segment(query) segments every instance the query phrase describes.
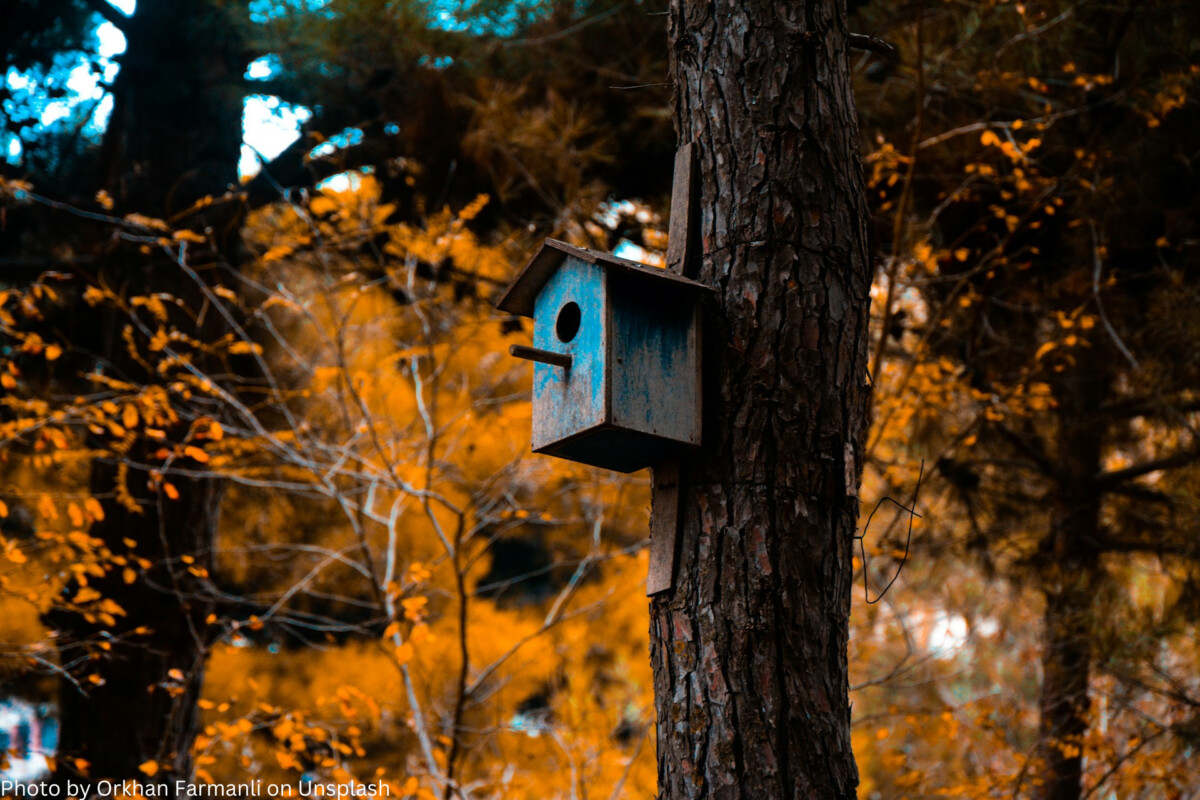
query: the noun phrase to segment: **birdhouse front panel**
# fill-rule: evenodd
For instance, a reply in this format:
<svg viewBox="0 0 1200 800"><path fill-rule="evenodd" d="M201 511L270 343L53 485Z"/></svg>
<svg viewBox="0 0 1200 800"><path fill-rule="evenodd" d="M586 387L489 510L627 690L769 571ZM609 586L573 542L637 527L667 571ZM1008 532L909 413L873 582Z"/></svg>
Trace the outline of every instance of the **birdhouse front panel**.
<svg viewBox="0 0 1200 800"><path fill-rule="evenodd" d="M585 430L601 425L606 421L607 375L605 368L607 317L607 303L604 271L600 267L569 256L546 283L537 297L534 306L534 346L542 350L568 355L572 359L570 369L543 363L534 363L532 449L538 451Z"/></svg>

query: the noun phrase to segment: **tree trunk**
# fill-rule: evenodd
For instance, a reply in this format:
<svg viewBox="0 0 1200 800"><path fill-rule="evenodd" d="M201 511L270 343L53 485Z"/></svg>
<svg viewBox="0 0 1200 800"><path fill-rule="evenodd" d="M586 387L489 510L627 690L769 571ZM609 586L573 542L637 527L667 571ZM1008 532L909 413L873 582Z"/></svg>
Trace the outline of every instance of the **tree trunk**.
<svg viewBox="0 0 1200 800"><path fill-rule="evenodd" d="M60 629L59 646L66 664L89 652L93 657L75 672L83 690L64 680L60 698L60 780L68 776L80 783L74 759L83 757L89 764L85 774L92 778L151 780L138 768L150 759L162 766L157 778L172 788L176 778L192 776L192 746L198 723L196 703L200 695L207 642L205 619L214 606L192 570L211 570L220 488L215 480L171 477L181 496L174 501L146 492L147 472L129 469L128 484L141 503L143 514L134 514L113 500L103 500L104 520L94 524L89 532L115 553L147 559L155 565L128 585L119 571L89 583L128 612L113 625L90 625L76 615L55 614L51 621ZM118 478L115 463L93 464L91 493L98 496L110 495ZM94 674L103 682L94 686L87 678ZM98 649L96 642L108 642L109 649Z"/></svg>
<svg viewBox="0 0 1200 800"><path fill-rule="evenodd" d="M1055 394L1059 409L1058 456L1060 478L1047 549L1050 558L1043 584L1046 600L1044 616L1042 660L1043 680L1041 693L1038 751L1044 771L1037 793L1039 800L1078 800L1082 790L1082 742L1088 728L1093 603L1099 578L1099 520L1103 494L1095 487L1094 478L1100 471L1105 429L1099 410L1105 396L1104 378L1091 360L1082 359L1075 374L1064 379Z"/></svg>
<svg viewBox="0 0 1200 800"><path fill-rule="evenodd" d="M868 293L871 281L857 124L851 91L843 3L827 0L792 3L673 1L669 21L680 141L696 141L700 160L700 261L697 278L717 290L705 333L704 448L680 465L680 554L674 590L657 595L651 605L651 654L655 677L660 798L854 798L858 778L850 743L847 662L848 624L861 445L867 426Z"/></svg>
<svg viewBox="0 0 1200 800"><path fill-rule="evenodd" d="M116 460L99 460L92 465L91 493L102 500L105 515L89 532L114 553L145 558L153 565L129 584L120 570L91 584L126 610L115 625L101 626L69 612L53 612L47 620L57 631L62 663L73 671L60 687L60 744L55 779L81 780L76 757L90 763L84 773L91 778L148 780L140 765L152 759L161 765L157 779L172 787L176 778L189 778L206 646L206 619L212 604L194 571L212 566L220 488L212 479L168 476L180 495L174 501L147 489L149 473L133 464L147 464L150 451L182 441L189 425L186 413L168 434L173 441L134 447L124 482L142 510L138 515L111 498L120 479ZM117 203L117 211L170 219L173 226L204 232L209 227L216 252L202 245L192 249L191 260L202 274L236 265L240 207L229 202L211 204L199 215L182 213L203 196L220 195L237 185L236 167L241 143L242 73L246 65L239 22L228 5L207 0L139 0L135 15L122 24L129 44L113 87L114 109L99 152L95 188L107 190ZM129 296L166 292L196 310L204 299L194 282L161 254L105 247L113 233L100 229L96 249L102 252L97 280ZM92 349L109 374L144 386L163 382L131 357L120 333L129 320L119 312L81 307L62 323L69 339ZM215 341L227 330L219 314L205 314L202 329L168 304L175 325L204 341Z"/></svg>
<svg viewBox="0 0 1200 800"><path fill-rule="evenodd" d="M1082 740L1087 731L1088 691L1091 664L1090 631L1091 584L1090 575L1080 574L1047 593L1044 621L1042 663L1043 679L1040 703L1039 753L1046 772L1038 793L1039 800L1079 800L1082 784Z"/></svg>

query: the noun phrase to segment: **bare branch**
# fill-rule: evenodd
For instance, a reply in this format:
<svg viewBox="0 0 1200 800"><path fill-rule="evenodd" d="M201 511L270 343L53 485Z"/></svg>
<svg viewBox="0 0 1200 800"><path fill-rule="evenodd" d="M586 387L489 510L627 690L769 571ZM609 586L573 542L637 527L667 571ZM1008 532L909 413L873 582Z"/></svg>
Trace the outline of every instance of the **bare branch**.
<svg viewBox="0 0 1200 800"><path fill-rule="evenodd" d="M1200 460L1200 450L1192 449L1144 462L1121 469L1101 473L1095 476L1092 482L1102 491L1111 490L1120 483L1140 477L1156 471L1176 468L1189 465Z"/></svg>
<svg viewBox="0 0 1200 800"><path fill-rule="evenodd" d="M87 6L100 15L108 22L125 32L130 18L124 14L105 0L85 0Z"/></svg>

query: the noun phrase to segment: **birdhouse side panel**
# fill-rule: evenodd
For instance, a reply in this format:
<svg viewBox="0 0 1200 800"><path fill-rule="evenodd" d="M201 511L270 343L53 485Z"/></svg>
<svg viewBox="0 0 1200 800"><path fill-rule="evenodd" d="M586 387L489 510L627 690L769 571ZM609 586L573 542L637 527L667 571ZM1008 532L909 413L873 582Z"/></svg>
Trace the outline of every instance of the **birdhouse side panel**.
<svg viewBox="0 0 1200 800"><path fill-rule="evenodd" d="M696 445L700 443L698 306L695 293L673 291L632 278L612 281L612 417L612 423L621 428L648 434L678 443Z"/></svg>
<svg viewBox="0 0 1200 800"><path fill-rule="evenodd" d="M605 422L606 396L604 360L607 318L604 274L599 266L568 257L542 288L535 301L534 316L534 347L571 356L572 362L570 369L539 363L534 364L532 448L536 451Z"/></svg>

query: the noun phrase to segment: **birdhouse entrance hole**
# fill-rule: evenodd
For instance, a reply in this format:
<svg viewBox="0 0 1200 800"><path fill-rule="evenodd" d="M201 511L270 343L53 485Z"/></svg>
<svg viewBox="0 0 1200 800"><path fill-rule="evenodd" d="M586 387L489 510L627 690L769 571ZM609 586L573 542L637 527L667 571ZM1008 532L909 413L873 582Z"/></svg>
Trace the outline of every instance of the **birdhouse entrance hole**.
<svg viewBox="0 0 1200 800"><path fill-rule="evenodd" d="M568 343L572 341L578 332L581 324L581 314L580 307L574 302L568 302L563 306L558 315L556 323L556 333L559 340L564 343Z"/></svg>

